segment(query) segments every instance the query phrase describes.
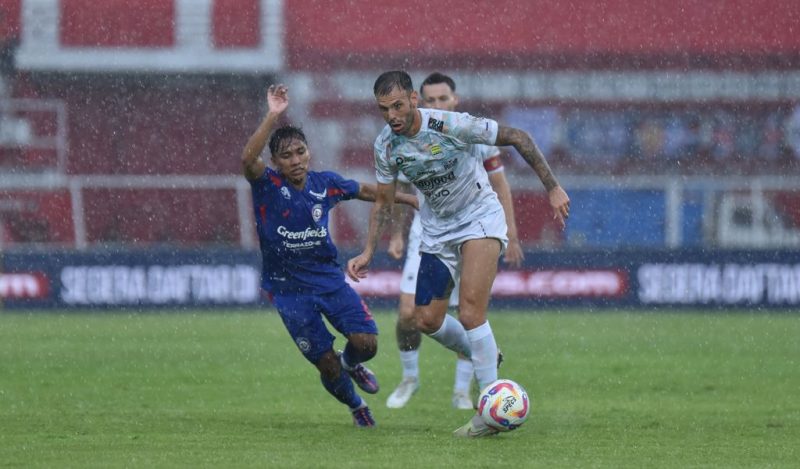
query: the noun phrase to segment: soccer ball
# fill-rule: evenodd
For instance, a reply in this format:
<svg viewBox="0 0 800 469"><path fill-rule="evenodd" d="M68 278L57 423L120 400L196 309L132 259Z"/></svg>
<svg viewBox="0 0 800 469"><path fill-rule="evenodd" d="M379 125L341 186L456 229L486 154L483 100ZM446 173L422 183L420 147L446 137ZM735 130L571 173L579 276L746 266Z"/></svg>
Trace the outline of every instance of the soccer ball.
<svg viewBox="0 0 800 469"><path fill-rule="evenodd" d="M528 395L524 388L514 381L506 379L500 379L485 387L480 395L477 410L483 421L489 426L500 431L509 431L514 430L523 424L527 419L530 413L530 404Z"/></svg>

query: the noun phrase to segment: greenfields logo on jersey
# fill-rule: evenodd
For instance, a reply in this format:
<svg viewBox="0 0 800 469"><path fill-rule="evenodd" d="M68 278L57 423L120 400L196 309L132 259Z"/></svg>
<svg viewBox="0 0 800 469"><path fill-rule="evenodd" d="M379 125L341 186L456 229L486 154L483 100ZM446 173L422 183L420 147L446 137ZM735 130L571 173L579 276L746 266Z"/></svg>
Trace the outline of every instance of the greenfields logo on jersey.
<svg viewBox="0 0 800 469"><path fill-rule="evenodd" d="M435 144L430 147L430 151L433 156L434 154L434 156L439 154L442 153L442 148L437 144Z"/></svg>
<svg viewBox="0 0 800 469"><path fill-rule="evenodd" d="M295 240L298 239L306 240L308 238L323 238L327 236L327 230L324 226L316 229L308 228L302 231L289 231L286 227L281 225L277 229L277 233L286 238Z"/></svg>

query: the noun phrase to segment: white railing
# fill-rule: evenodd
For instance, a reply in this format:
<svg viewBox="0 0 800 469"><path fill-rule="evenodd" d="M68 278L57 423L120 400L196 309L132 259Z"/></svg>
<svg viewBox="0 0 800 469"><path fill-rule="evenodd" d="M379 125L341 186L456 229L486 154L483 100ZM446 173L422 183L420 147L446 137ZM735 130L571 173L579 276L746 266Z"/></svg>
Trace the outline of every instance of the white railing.
<svg viewBox="0 0 800 469"><path fill-rule="evenodd" d="M708 243L719 247L770 248L793 247L800 246L800 230L787 225L771 204L769 194L778 191L800 191L800 178L788 176L571 176L567 175L559 178L562 185L572 191L593 189L620 190L649 189L665 192L664 235L666 248L679 248L685 243L682 237L683 207L687 192L693 191L702 193L704 201L703 223ZM526 171L527 175L509 174L509 181L513 190L543 191L541 184L532 172ZM740 223L736 216L736 211L749 213L749 223Z"/></svg>
<svg viewBox="0 0 800 469"><path fill-rule="evenodd" d="M704 200L703 220L706 244L718 247L781 248L800 246L800 231L782 220L771 204L770 194L779 191L800 192L800 179L791 177L737 177L575 176L561 176L561 183L571 191L584 190L623 190L646 189L663 191L665 195L664 226L665 247L676 248L683 246L682 231L682 215L687 191L700 191ZM74 176L47 173L32 175L0 175L0 194L12 194L3 198L5 210L24 205L24 200L17 204L13 203L13 191L68 191L71 200L75 247L79 249L90 247L86 227L86 210L83 194L86 189L136 189L183 190L230 189L235 191L239 229L239 244L247 249L258 246L255 237L249 184L242 177L233 175L221 176L122 176L118 175ZM543 191L540 182L532 175L523 176L511 173L508 178L514 191ZM362 211L355 217L360 225L367 213Z"/></svg>
<svg viewBox="0 0 800 469"><path fill-rule="evenodd" d="M86 225L86 209L83 196L84 189L117 189L122 190L139 189L188 190L230 189L235 191L240 234L239 242L242 247L254 248L256 243L251 212L250 186L244 178L237 176L205 176L191 175L169 176L107 175L89 176L70 176L55 173L12 175L6 174L0 175L0 194L9 193L13 199L13 191L49 191L68 190L72 208L71 213L74 232L75 248L82 249L89 247ZM0 212L0 229L2 226L2 212ZM2 236L0 236L0 247L2 247Z"/></svg>

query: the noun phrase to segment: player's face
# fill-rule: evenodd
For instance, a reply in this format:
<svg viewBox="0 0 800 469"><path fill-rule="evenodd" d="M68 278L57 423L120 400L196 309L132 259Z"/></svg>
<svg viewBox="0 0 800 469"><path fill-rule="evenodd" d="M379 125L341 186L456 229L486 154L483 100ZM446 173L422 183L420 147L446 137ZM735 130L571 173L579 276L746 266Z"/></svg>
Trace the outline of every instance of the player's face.
<svg viewBox="0 0 800 469"><path fill-rule="evenodd" d="M296 139L292 139L281 145L277 153L272 155L272 162L275 167L291 184L301 187L305 182L307 175L310 158L310 154L306 144L300 140Z"/></svg>
<svg viewBox="0 0 800 469"><path fill-rule="evenodd" d="M414 128L415 118L417 114L417 105L418 99L416 91L408 92L396 86L389 94L376 97L379 108L386 123L389 124L394 133L410 136L414 135Z"/></svg>
<svg viewBox="0 0 800 469"><path fill-rule="evenodd" d="M422 89L422 98L424 107L446 111L455 111L458 102L458 98L447 83L438 83L436 84L432 84L424 85Z"/></svg>

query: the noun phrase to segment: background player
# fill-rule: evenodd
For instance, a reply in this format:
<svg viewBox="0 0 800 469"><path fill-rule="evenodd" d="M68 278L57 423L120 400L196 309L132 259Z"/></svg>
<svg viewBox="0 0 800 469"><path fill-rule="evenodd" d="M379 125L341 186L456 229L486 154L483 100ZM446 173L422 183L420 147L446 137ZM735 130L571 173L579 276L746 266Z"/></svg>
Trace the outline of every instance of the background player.
<svg viewBox="0 0 800 469"><path fill-rule="evenodd" d="M498 125L496 121L467 114L417 108L418 98L409 75L402 71L390 71L378 76L373 89L378 106L387 125L376 139L374 147L378 185L376 201L371 212L366 245L363 252L348 262L347 273L355 281L364 278L375 251L378 239L391 215L397 176L402 171L425 197L420 213L423 230L420 267L415 298L415 316L418 328L446 347L471 358L479 386L483 387L497 379L497 345L486 315L491 288L497 271L497 261L507 244L507 228L502 207L489 185L487 176L471 144L512 145L535 171L546 188L555 219L563 225L569 211L569 198L557 181L544 157L528 134L522 130ZM458 436L479 437L496 433L476 415L454 433ZM461 278L459 321L447 314L448 300L456 279Z"/></svg>
<svg viewBox="0 0 800 469"><path fill-rule="evenodd" d="M403 372L402 381L387 398L387 408L397 408L404 407L419 387L419 347L421 343L421 334L416 326L414 318L414 295L416 288L417 273L420 262L419 248L422 229L417 211L408 230L407 210L397 210L388 252L393 258L400 259L403 254L407 231L408 246L402 275L396 334ZM492 187L496 193L505 213L509 243L504 256L504 262L518 268L524 259L517 232L511 192L500 158L500 151L496 146L476 145ZM459 102L455 82L451 77L437 72L430 75L421 83L420 90L424 107L454 112ZM463 355L457 358L452 400L453 407L460 409L473 409L473 403L468 391L474 374L471 360ZM401 172L398 176L398 190L411 194L415 190ZM458 307L458 292L455 288L450 299L450 307Z"/></svg>
<svg viewBox="0 0 800 469"><path fill-rule="evenodd" d="M368 201L375 200L375 186L345 179L333 172L314 172L308 170L311 156L304 133L297 127L283 126L270 135L275 122L289 105L288 88L283 85L271 85L267 91L268 113L245 146L242 157L243 173L250 182L263 265L261 286L275 306L283 322L300 351L319 371L322 383L327 391L350 409L355 426L367 427L374 426L375 422L365 401L356 393L351 378L365 393L378 393L379 386L374 374L362 364L377 353L377 327L364 302L346 282L328 228L328 213L339 201L355 198ZM324 324L323 317L348 340L343 352L337 353L332 349L334 337ZM272 163L275 169L268 168L260 156L269 138ZM414 206L417 198L400 193L398 200Z"/></svg>

